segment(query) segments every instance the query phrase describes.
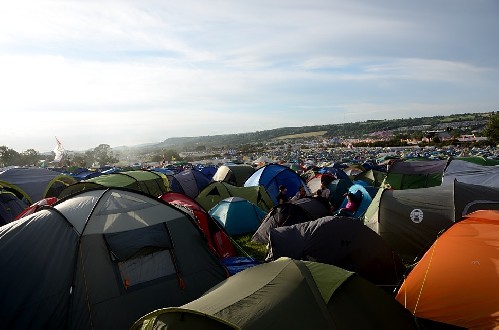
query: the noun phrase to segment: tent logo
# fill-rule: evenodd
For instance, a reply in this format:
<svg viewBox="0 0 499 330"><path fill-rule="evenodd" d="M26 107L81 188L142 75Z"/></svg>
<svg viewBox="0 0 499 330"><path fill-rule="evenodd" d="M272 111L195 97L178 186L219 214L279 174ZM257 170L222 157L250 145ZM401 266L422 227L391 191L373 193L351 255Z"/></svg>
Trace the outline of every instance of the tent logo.
<svg viewBox="0 0 499 330"><path fill-rule="evenodd" d="M410 214L410 216L411 220L415 223L421 223L423 219L423 211L420 209L413 209Z"/></svg>

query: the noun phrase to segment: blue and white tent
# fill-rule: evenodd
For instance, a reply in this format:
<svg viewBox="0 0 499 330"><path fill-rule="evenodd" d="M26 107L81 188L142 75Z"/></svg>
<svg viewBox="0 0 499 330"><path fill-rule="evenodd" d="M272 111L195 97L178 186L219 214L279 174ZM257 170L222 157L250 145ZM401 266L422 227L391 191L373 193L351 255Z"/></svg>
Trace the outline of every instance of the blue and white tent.
<svg viewBox="0 0 499 330"><path fill-rule="evenodd" d="M277 164L270 164L260 168L247 179L244 185L246 187L263 185L275 204L277 204L277 197L279 190L279 186L283 185L287 187L287 195L291 198L296 194L301 186L305 187L307 195L311 195L309 188L300 176L294 171L288 167Z"/></svg>

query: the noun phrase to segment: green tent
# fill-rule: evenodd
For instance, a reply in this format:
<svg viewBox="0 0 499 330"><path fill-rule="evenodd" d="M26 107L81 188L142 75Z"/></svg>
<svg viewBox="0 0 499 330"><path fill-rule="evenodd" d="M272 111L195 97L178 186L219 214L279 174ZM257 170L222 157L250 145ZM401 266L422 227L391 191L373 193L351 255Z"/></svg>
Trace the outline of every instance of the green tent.
<svg viewBox="0 0 499 330"><path fill-rule="evenodd" d="M195 199L204 209L208 211L221 201L224 199L231 197L240 197L245 199L256 205L267 212L274 206L274 204L266 189L262 186L241 187L237 187L226 182L215 181L211 183L202 190Z"/></svg>
<svg viewBox="0 0 499 330"><path fill-rule="evenodd" d="M388 185L393 189L401 190L405 189L424 188L437 186L441 185L444 171L447 164L447 160L413 160L409 161L398 161L389 167L384 185Z"/></svg>
<svg viewBox="0 0 499 330"><path fill-rule="evenodd" d="M63 198L88 189L108 187L120 188L124 188L145 193L154 197L157 197L169 191L169 182L167 177L165 174L157 172L144 170L135 170L131 171L118 172L110 174L104 175L81 181L67 187L60 193L59 198Z"/></svg>
<svg viewBox="0 0 499 330"><path fill-rule="evenodd" d="M213 288L196 300L179 307L167 308L154 311L142 317L133 325L131 329L302 329L416 329L416 324L411 314L389 294L356 274L334 266L313 262L295 260L287 258L281 258L276 261L255 266L236 274Z"/></svg>

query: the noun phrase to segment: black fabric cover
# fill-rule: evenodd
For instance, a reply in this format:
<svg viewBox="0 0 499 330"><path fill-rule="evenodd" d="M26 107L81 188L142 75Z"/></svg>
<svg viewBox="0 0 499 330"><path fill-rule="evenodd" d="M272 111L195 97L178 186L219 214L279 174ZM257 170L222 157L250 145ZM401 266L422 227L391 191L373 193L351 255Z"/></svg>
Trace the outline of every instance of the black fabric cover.
<svg viewBox="0 0 499 330"><path fill-rule="evenodd" d="M289 226L295 224L314 220L331 214L330 210L318 199L310 197L306 197L296 201L295 203L287 203L273 207L267 215L262 221L262 223L252 237L252 241L264 244L267 244L269 240L269 232L271 228L275 228L283 226Z"/></svg>
<svg viewBox="0 0 499 330"><path fill-rule="evenodd" d="M300 260L306 260L330 264L356 273L375 284L393 288L399 284L405 272L405 267L398 255L388 247L382 238L355 218L336 216L328 216L316 220L285 227L270 229L270 247L267 260L275 260L282 256Z"/></svg>

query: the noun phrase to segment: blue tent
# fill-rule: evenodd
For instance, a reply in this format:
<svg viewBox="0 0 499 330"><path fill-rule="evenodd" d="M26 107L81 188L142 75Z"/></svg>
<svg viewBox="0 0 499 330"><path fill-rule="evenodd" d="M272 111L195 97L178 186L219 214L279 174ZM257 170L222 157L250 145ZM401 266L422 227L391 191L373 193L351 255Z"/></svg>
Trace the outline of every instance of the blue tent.
<svg viewBox="0 0 499 330"><path fill-rule="evenodd" d="M204 188L210 183L210 179L204 174L201 171L193 169L189 169L173 175L167 175L172 191L182 193L194 199L199 193Z"/></svg>
<svg viewBox="0 0 499 330"><path fill-rule="evenodd" d="M254 204L243 198L239 197L230 197L221 201L210 210L209 209L209 214L223 226L229 235L240 235L249 233L253 233L257 230L266 214L266 212Z"/></svg>
<svg viewBox="0 0 499 330"><path fill-rule="evenodd" d="M291 198L299 191L300 186L304 186L308 195L310 195L310 191L308 187L301 177L294 171L288 167L277 164L269 164L262 167L253 173L245 182L244 187L258 186L262 184L276 205L277 203L277 197L279 190L279 186L283 185L287 187L287 195Z"/></svg>
<svg viewBox="0 0 499 330"><path fill-rule="evenodd" d="M366 189L366 188L361 185L357 184L353 184L348 190L348 192L350 192L354 193L357 197L361 198L361 200L360 204L355 213L353 217L355 218L359 218L363 216L367 210L372 201L372 198L370 194ZM341 206L341 207L345 207L347 203L347 199L345 196L345 198Z"/></svg>

